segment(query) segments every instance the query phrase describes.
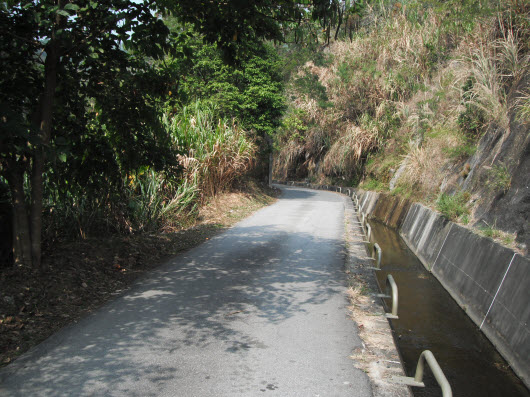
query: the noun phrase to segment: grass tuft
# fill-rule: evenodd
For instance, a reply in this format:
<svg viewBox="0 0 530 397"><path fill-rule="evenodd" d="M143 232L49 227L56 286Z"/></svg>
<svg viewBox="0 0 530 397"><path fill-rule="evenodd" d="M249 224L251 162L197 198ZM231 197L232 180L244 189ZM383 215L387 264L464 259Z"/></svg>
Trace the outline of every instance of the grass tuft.
<svg viewBox="0 0 530 397"><path fill-rule="evenodd" d="M486 185L495 191L501 191L505 193L510 189L511 185L511 174L506 165L501 163L496 165L495 165L489 170Z"/></svg>
<svg viewBox="0 0 530 397"><path fill-rule="evenodd" d="M491 225L483 221L484 225L478 227L477 230L482 236L487 237L502 243L507 246L513 247L515 240L515 233L508 233L497 229L495 223Z"/></svg>
<svg viewBox="0 0 530 397"><path fill-rule="evenodd" d="M459 218L468 216L470 212L468 207L468 203L470 196L468 192L460 192L453 195L442 193L439 197L437 203L437 209L447 218L453 221L459 220Z"/></svg>

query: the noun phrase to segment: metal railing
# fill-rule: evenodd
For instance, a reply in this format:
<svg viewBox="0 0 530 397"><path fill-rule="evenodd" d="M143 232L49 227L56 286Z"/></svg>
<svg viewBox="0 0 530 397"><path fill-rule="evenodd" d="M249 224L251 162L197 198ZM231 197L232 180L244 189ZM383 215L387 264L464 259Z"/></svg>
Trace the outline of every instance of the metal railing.
<svg viewBox="0 0 530 397"><path fill-rule="evenodd" d="M395 383L418 387L425 387L423 380L425 361L427 362L437 382L441 388L443 397L452 397L452 390L450 385L442 370L434 356L430 350L425 350L420 355L414 377L392 377L392 382Z"/></svg>
<svg viewBox="0 0 530 397"><path fill-rule="evenodd" d="M387 298L392 298L392 306L391 313L385 313L386 318L393 319L398 319L398 288L396 283L392 275L388 273L385 285L385 294L378 294L375 296L382 298L389 299ZM391 291L391 295L387 294Z"/></svg>
<svg viewBox="0 0 530 397"><path fill-rule="evenodd" d="M382 251L380 247L377 243L375 243L372 248L372 252L371 255L373 259L374 257L375 263L374 269L376 270L380 270L381 261L382 257Z"/></svg>
<svg viewBox="0 0 530 397"><path fill-rule="evenodd" d="M365 222L366 236L367 242L370 243L372 231L370 224L366 223Z"/></svg>

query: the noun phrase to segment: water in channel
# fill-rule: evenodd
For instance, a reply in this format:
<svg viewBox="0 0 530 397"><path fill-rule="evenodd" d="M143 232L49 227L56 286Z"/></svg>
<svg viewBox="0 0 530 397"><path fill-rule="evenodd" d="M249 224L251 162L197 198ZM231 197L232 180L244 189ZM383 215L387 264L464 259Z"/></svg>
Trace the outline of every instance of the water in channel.
<svg viewBox="0 0 530 397"><path fill-rule="evenodd" d="M399 291L399 319L390 321L395 334L397 344L403 360L407 376L414 376L418 358L423 350L431 350L445 374L452 388L453 396L470 397L476 396L485 397L529 397L530 392L514 373L492 344L451 297L434 276L425 269L419 260L408 248L396 231L378 222L371 221L373 240L379 244L383 252L381 270L376 272L378 283L384 289L386 277L390 272L395 280ZM424 396L442 396L441 391L429 369L426 369L425 388L412 387L415 397ZM388 312L391 307L391 301L387 300Z"/></svg>

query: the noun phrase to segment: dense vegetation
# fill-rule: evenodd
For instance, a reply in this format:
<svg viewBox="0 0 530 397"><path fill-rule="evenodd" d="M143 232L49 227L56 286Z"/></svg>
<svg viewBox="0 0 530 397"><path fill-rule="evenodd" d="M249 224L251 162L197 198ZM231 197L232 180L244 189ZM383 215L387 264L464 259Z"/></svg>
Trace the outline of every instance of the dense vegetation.
<svg viewBox="0 0 530 397"><path fill-rule="evenodd" d="M297 20L326 17L331 11L324 1L315 1L310 7L288 0L210 2L189 0L176 2L92 1L60 1L6 2L0 5L0 56L2 60L0 75L0 196L2 224L2 262L39 268L43 244L48 246L58 239L171 228L194 213L194 208L210 196L225 189L251 170L258 177L266 166L260 159L270 149L265 138L275 132L284 108L283 83L276 51L263 40L281 40L283 28Z"/></svg>
<svg viewBox="0 0 530 397"><path fill-rule="evenodd" d="M512 177L522 161L493 150L487 166L480 169L473 160L483 141L514 143L518 154L528 146L530 111L529 47L530 37L528 1L458 0L251 0L190 0L143 2L130 0L49 0L0 3L0 273L0 366L61 327L99 304L167 256L198 244L214 234L217 226L198 227L183 234L178 231L216 204L211 198L251 177L263 181L267 173L269 153L274 146L276 179L301 179L387 191L432 204L451 218L465 222L473 218L472 206L494 198L512 200L511 191L524 191ZM510 242L514 235L500 233L494 219L485 223L481 233ZM528 207L521 206L521 217L504 217L504 223L528 228Z"/></svg>
<svg viewBox="0 0 530 397"><path fill-rule="evenodd" d="M197 206L249 174L264 179L271 138L277 151L275 172L278 178L308 178L388 190L433 203L460 189L444 170L462 169L491 125L509 128L512 112L523 125L528 119L528 87L521 83L528 72L528 4L520 1L377 1L331 0L191 1L143 3L115 1L101 3L92 1L6 2L0 8L0 54L3 65L0 75L0 215L3 220L2 262L39 267L42 248L64 238L176 228L196 213ZM509 164L494 164L488 183L492 191L507 191Z"/></svg>
<svg viewBox="0 0 530 397"><path fill-rule="evenodd" d="M412 1L366 2L329 45L317 47L320 51L308 52L293 44L285 51L290 68L286 77L289 105L277 138L275 176L279 179L307 179L314 182L339 184L392 192L431 204L453 219L467 223L472 216L472 210L482 203L496 199L508 192L511 176L521 162L519 157L493 156L488 169L474 169L479 161L469 164L481 141L497 139L501 142L518 133L523 141L528 129L530 43L529 7L526 1ZM305 29L305 35L312 38L312 30Z"/></svg>

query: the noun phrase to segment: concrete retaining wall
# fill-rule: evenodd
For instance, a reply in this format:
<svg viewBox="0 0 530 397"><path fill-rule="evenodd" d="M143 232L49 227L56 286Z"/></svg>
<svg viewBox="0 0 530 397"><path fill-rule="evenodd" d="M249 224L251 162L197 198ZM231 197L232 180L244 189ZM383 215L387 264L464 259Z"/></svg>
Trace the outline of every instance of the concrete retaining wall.
<svg viewBox="0 0 530 397"><path fill-rule="evenodd" d="M489 239L476 234L470 230L453 223L434 211L418 203L413 203L392 196L350 188L357 194L362 211L366 214L398 229L401 235L409 247L435 276L456 301L494 344L526 385L530 388L530 260L505 247ZM328 186L326 190L346 192L346 188ZM310 186L300 182L298 186Z"/></svg>
<svg viewBox="0 0 530 397"><path fill-rule="evenodd" d="M428 262L432 272L477 325L493 343L527 385L530 383L530 329L528 324L530 317L530 261L509 249L458 225L450 223L449 231L432 237L441 246L435 259Z"/></svg>
<svg viewBox="0 0 530 397"><path fill-rule="evenodd" d="M431 270L432 265L436 260L444 241L447 236L452 224L446 218L424 206L415 202L410 208L400 229L400 233L407 244L423 263L428 270Z"/></svg>
<svg viewBox="0 0 530 397"><path fill-rule="evenodd" d="M412 204L411 200L404 199L400 197L386 194L370 192L359 189L355 189L356 194L361 197L360 204L364 202L368 204L362 209L376 219L391 227L398 229L403 223Z"/></svg>
<svg viewBox="0 0 530 397"><path fill-rule="evenodd" d="M440 214L418 203L410 205L402 222L387 222L397 215L392 213L398 208L398 218L403 215L403 210L396 206L396 199L386 195L369 192L358 191L360 202L367 203L363 209L366 214L399 229L400 234L409 247L440 282L456 301L494 344L527 386L530 386L530 260L489 239L481 236L468 229L449 221Z"/></svg>

